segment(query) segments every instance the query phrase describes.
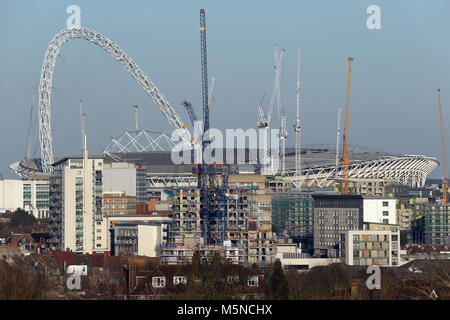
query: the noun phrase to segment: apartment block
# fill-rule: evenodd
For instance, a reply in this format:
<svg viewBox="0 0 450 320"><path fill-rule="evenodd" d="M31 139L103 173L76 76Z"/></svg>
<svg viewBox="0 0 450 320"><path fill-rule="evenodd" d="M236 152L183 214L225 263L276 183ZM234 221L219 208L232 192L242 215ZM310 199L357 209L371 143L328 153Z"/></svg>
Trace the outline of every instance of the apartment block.
<svg viewBox="0 0 450 320"><path fill-rule="evenodd" d="M313 199L310 195L290 192L292 193L274 193L272 199L272 223L275 225L279 232L278 236L283 236L307 238L313 238Z"/></svg>
<svg viewBox="0 0 450 320"><path fill-rule="evenodd" d="M424 231L423 239L425 244L430 245L445 245L450 234L450 216L449 212L450 204L438 203L430 203L425 206L425 214L423 218L423 233Z"/></svg>
<svg viewBox="0 0 450 320"><path fill-rule="evenodd" d="M363 266L375 265L387 267L398 266L400 259L400 233L398 229L392 229L390 230L349 230L341 233L339 247L341 257L345 257L345 263L348 265Z"/></svg>
<svg viewBox="0 0 450 320"><path fill-rule="evenodd" d="M105 193L119 192L124 194L127 196L131 196L136 198L136 211L141 214L144 213L144 206L147 199L146 174L145 168L141 165L123 162L113 162L111 163L105 163L103 171L103 189Z"/></svg>
<svg viewBox="0 0 450 320"><path fill-rule="evenodd" d="M136 196L129 196L124 193L120 192L103 192L103 213L106 215L130 215L136 214Z"/></svg>
<svg viewBox="0 0 450 320"><path fill-rule="evenodd" d="M33 214L34 217L38 219L43 218L50 218L50 199L49 180L24 180L23 183L23 208L29 213Z"/></svg>
<svg viewBox="0 0 450 320"><path fill-rule="evenodd" d="M57 250L63 251L67 249L81 253L91 253L94 251L107 251L109 245L101 235L104 228L104 224L102 212L102 199L103 195L102 184L103 159L95 158L65 158L54 164L54 172L50 178L50 233L52 237L51 242L53 247Z"/></svg>

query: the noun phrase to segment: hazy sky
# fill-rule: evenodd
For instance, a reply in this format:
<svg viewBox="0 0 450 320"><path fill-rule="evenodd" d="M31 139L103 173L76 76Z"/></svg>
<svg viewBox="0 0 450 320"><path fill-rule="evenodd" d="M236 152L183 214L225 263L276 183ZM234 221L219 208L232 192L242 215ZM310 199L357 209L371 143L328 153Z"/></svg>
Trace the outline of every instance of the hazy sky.
<svg viewBox="0 0 450 320"><path fill-rule="evenodd" d="M183 99L191 100L200 118L201 106L199 8L206 9L209 77L216 77L215 102L211 111L211 127L222 128L253 128L257 119L257 104L266 90L272 88L273 56L273 43L287 50L283 67L282 93L288 116L289 145L293 145L292 125L295 121L296 75L297 47L302 49L301 69L303 144L335 143L337 110L346 106L347 57L353 56L350 113L350 143L395 153L420 154L441 158L439 123L436 88L441 88L445 139L450 142L450 43L448 37L450 26L450 4L449 0L421 1L406 0L298 1L185 1L98 1L64 0L42 1L2 0L0 4L0 148L0 171L7 177L14 177L7 166L12 163L25 157L29 116L33 87L38 87L43 58L48 44L57 32L66 27L67 7L73 3L81 7L81 25L98 31L118 44L149 76L184 120L188 122L187 114L180 104ZM124 69L101 49L83 40L71 40L62 47L55 69L52 97L52 122L55 156L80 153L80 122L78 112L78 100L83 99L88 121L89 151L99 153L109 142L111 136L117 137L126 129L134 129L132 104L140 105L140 125L148 129L169 131L167 123L144 92ZM366 25L367 7L373 4L381 7L381 30L369 30ZM40 157L36 114L33 123L33 155ZM439 177L443 174L440 167L430 176Z"/></svg>

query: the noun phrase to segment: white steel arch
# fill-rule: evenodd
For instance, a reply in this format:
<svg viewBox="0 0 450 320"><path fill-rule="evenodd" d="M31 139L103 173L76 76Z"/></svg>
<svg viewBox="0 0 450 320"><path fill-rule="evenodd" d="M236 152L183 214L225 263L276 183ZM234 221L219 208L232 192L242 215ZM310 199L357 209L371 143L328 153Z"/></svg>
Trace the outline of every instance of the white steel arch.
<svg viewBox="0 0 450 320"><path fill-rule="evenodd" d="M41 153L41 163L43 172L52 172L53 155L52 146L51 119L51 110L50 108L52 81L55 64L61 46L66 42L72 39L84 39L102 48L118 61L142 87L148 95L158 107L173 128L178 131L180 137L187 148L192 148L192 144L190 132L185 128L180 118L167 100L157 88L150 79L128 55L113 42L101 34L93 30L82 27L80 28L71 28L65 29L57 33L50 43L47 49L42 66L39 90L39 134Z"/></svg>
<svg viewBox="0 0 450 320"><path fill-rule="evenodd" d="M427 175L438 167L439 163L435 158L427 157L420 155L406 155L404 156L394 156L368 161L355 161L350 164L349 177L356 179L384 179L393 180L411 187L424 187ZM295 171L287 172L288 179L297 187L329 187L333 186L336 170L336 166L321 166L306 168L302 169L300 176L295 176ZM342 176L342 166L338 166L337 177Z"/></svg>

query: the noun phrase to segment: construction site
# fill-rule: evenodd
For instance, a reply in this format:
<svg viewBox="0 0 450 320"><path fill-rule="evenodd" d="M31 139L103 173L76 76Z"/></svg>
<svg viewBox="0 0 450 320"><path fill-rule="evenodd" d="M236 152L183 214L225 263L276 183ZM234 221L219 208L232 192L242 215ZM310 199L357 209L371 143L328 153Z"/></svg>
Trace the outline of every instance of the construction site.
<svg viewBox="0 0 450 320"><path fill-rule="evenodd" d="M345 120L343 130L341 126L341 109L337 110L336 144L302 146L302 140L300 64L302 51L297 50L297 70L296 117L292 127L296 145L289 148L286 144L289 132L285 107L281 95L281 83L283 60L286 50L273 46L273 68L272 91L266 92L256 107L257 115L256 127L263 134L256 151L249 147L215 150L223 155L222 161L208 162L205 155L212 148L215 138L209 131L216 119L210 119L210 106L213 102L214 77L209 81L208 72L205 9L200 9L201 94L202 98L201 118L197 116L192 104L185 99L182 104L192 124L191 130L149 78L115 43L93 30L83 27L61 30L49 45L43 64L39 92L39 118L41 158L31 158L28 145L26 159L11 164L10 168L23 179L38 176L52 176L56 164L65 162L64 157L53 157L50 117L50 100L55 57L63 44L72 39L85 39L102 48L116 59L136 80L159 109L172 127L178 134L184 148L193 154L200 152L202 162L194 164L174 164L172 160L174 143L167 133L140 129L137 104L133 106L136 130L126 132L111 141L101 154L89 157L102 159L105 167L112 167L114 163L126 162L145 172L144 190L147 200L170 202L172 220L168 227L166 242L158 246L157 250L163 264L181 264L191 261L196 251L205 259L210 259L217 251L230 262L240 264L267 264L274 261L277 237L287 234L310 239L313 234L312 192L323 192L347 194L364 191L374 195L384 195L384 182L394 182L413 187L423 187L427 176L440 165L435 158L419 155L406 155L389 153L349 144L351 76L353 57L347 59L347 82ZM136 194L115 193L103 194L104 215L137 213ZM244 162L226 163L227 153L245 153ZM82 126L82 137L86 139L85 117L80 100L80 115ZM194 138L194 127L201 120L201 139ZM367 188L367 181L377 183L373 190ZM170 200L162 199L164 192L171 192ZM276 110L279 124L274 124L272 117ZM444 181L444 203L446 203L446 177ZM442 139L443 164L445 169L444 143ZM273 224L283 226L274 233ZM276 140L270 133L274 128L277 132ZM88 158L84 140L83 157ZM264 101L269 92L268 102Z"/></svg>

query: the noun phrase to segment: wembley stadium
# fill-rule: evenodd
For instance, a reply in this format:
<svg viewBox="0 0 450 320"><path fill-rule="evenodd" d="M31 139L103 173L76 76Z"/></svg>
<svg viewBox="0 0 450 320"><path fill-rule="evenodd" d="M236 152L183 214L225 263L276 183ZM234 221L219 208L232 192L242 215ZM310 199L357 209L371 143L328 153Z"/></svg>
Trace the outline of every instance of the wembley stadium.
<svg viewBox="0 0 450 320"><path fill-rule="evenodd" d="M434 158L421 155L410 155L394 154L358 146L349 146L350 169L349 174L350 179L385 179L413 187L423 187L428 175L439 166L439 162ZM341 156L338 154L338 163L336 167L336 147L327 143L317 145L308 145L302 148L301 162L302 164L300 174L295 173L295 150L287 147L286 154L286 178L296 186L322 188L332 187L335 179L342 176ZM106 162L122 161L141 165L146 168L148 185L156 187L196 185L197 181L197 176L193 174L193 164L173 164L170 151L152 151L150 152L133 152L111 153L99 155L91 155L91 157L101 157ZM257 151L246 149L244 162L231 164L235 172L246 173L261 173ZM15 173L24 178L42 171L40 159L28 159L11 164L10 167ZM227 153L225 149L223 155L225 160ZM55 156L55 161L62 159Z"/></svg>

